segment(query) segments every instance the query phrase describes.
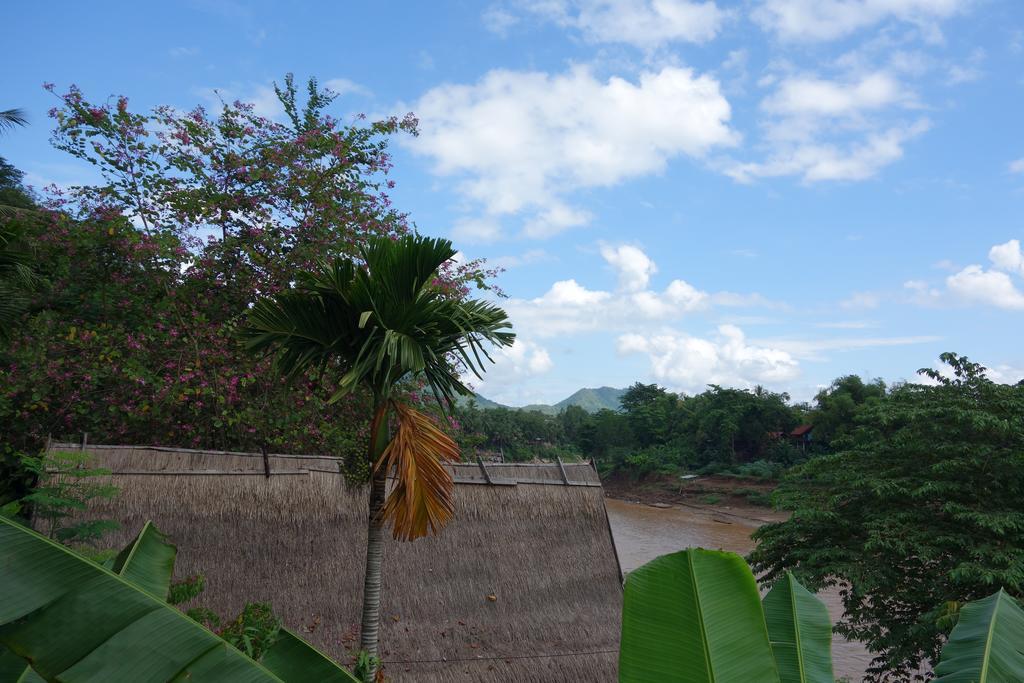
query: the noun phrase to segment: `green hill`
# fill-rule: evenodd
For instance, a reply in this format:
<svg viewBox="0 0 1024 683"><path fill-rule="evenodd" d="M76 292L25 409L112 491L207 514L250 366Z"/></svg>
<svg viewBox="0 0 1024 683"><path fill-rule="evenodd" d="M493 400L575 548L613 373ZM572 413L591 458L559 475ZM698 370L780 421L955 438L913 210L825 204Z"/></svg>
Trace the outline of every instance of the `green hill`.
<svg viewBox="0 0 1024 683"><path fill-rule="evenodd" d="M591 414L603 409L619 410L621 406L620 402L621 396L625 393L625 389L619 389L608 387L582 388L567 398L552 405L548 404L531 404L517 409L525 411L535 411L550 415L556 415L570 406L579 406ZM488 409L503 407L508 407L490 400L478 394L473 398L479 408ZM460 399L460 405L465 405L469 401Z"/></svg>
<svg viewBox="0 0 1024 683"><path fill-rule="evenodd" d="M591 413L597 412L603 409L618 410L622 407L620 401L626 390L609 387L601 387L596 389L584 388L579 390L569 397L555 404L556 413L572 405L578 406Z"/></svg>

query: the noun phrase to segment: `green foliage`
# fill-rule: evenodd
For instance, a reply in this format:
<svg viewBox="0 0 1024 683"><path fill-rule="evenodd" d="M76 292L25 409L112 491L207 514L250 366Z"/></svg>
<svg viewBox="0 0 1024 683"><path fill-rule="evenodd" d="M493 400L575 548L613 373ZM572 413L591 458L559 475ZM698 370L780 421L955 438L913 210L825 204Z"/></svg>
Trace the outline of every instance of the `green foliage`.
<svg viewBox="0 0 1024 683"><path fill-rule="evenodd" d="M811 416L816 440L826 446L849 435L856 427L856 414L863 406L876 404L886 397L886 384L880 379L866 384L858 375L847 375L834 380L829 387L820 391L815 398L816 406Z"/></svg>
<svg viewBox="0 0 1024 683"><path fill-rule="evenodd" d="M275 643L282 627L280 619L274 615L271 605L267 603L248 603L234 620L222 629L219 633L222 638L252 659L259 661L271 645Z"/></svg>
<svg viewBox="0 0 1024 683"><path fill-rule="evenodd" d="M205 576L201 574L197 574L171 584L168 591L167 602L172 605L179 605L187 602L199 596L205 589ZM202 621L202 619L197 619L197 621Z"/></svg>
<svg viewBox="0 0 1024 683"><path fill-rule="evenodd" d="M380 663L379 658L371 655L365 650L361 650L357 653L356 662L353 668L353 674L356 678L365 683L373 683L375 677L374 672L378 670Z"/></svg>
<svg viewBox="0 0 1024 683"><path fill-rule="evenodd" d="M236 621L242 626L230 633L245 647L264 656L259 664L156 596L167 594L175 550L149 522L135 539L119 556L114 571L98 566L70 550L10 520L0 519L0 564L5 570L0 586L0 671L17 671L13 655L30 662L34 670L45 679L67 681L120 680L172 681L184 677L192 681L304 681L311 670L320 681L353 681L352 676L288 632L271 644L260 630L274 622L263 606L253 606Z"/></svg>
<svg viewBox="0 0 1024 683"><path fill-rule="evenodd" d="M629 574L625 584L619 662L619 680L624 683L654 681L700 683L719 681L747 681L791 683L833 683L830 618L826 606L787 571L760 602L754 575L738 554L692 549L657 558ZM1013 683L1024 680L1024 609L1002 589L964 606L960 621L941 652L941 660L935 672L942 683Z"/></svg>
<svg viewBox="0 0 1024 683"><path fill-rule="evenodd" d="M738 555L717 551L691 549L657 558L629 574L625 583L619 663L619 680L623 683L655 681L666 683L712 683L716 681L779 681L756 583L747 565Z"/></svg>
<svg viewBox="0 0 1024 683"><path fill-rule="evenodd" d="M863 641L876 656L869 671L871 680L908 680L922 662L935 663L952 619L947 604L978 600L1002 585L1013 596L1024 595L1024 513L1019 502L1024 491L1024 386L997 385L985 376L983 367L955 354L942 354L952 376L926 369L934 385L908 384L894 388L886 397L865 401L855 415L856 427L842 436L843 451L811 459L787 475L776 495L779 504L794 511L789 521L764 526L754 534L759 543L749 560L768 583L792 569L810 588L839 584L846 614L837 629L846 636Z"/></svg>
<svg viewBox="0 0 1024 683"><path fill-rule="evenodd" d="M752 391L727 389L715 386L693 397L674 394L657 385L636 383L618 396L621 410L602 409L592 414L572 404L556 415L523 409L495 408L481 409L472 401L455 411L460 427L460 440L465 446L504 453L507 459L545 458L540 445L563 444L576 449L584 458L594 458L604 473L622 472L635 478L695 469L705 472L732 471L753 461L768 463L755 465L756 471L742 476L777 477L783 468L806 459L807 453L778 434L787 434L802 418L801 409L788 405L788 395L771 393L759 387Z"/></svg>
<svg viewBox="0 0 1024 683"><path fill-rule="evenodd" d="M942 652L939 663L935 670L937 683L967 683L985 681L1006 681L1019 680L1024 672L1024 609L1001 588L994 594L966 605Z"/></svg>
<svg viewBox="0 0 1024 683"><path fill-rule="evenodd" d="M483 358L489 358L485 344L511 346L515 336L504 310L481 300L459 300L435 284L439 268L456 254L449 240L407 236L398 239L374 238L358 251L365 268L351 260L339 259L316 270L296 274L297 286L277 295L259 299L248 312L240 334L249 352L273 352L275 368L289 379L313 369L319 370L340 363L340 375L332 402L358 388L369 389L377 400L390 397L398 382L409 375L423 378L440 404L453 406L456 394L468 395L472 393L461 381L452 359L479 376L483 369Z"/></svg>
<svg viewBox="0 0 1024 683"><path fill-rule="evenodd" d="M334 97L311 80L303 89L289 75L277 91L290 120L284 124L257 115L249 104L231 101L211 110L159 107L149 112L134 111L125 97L92 103L74 86L61 95L53 113L55 146L97 170L102 182L26 199L32 211L0 212L0 307L17 302L16 325L0 354L0 506L24 495L26 483L19 456L39 451L49 434L59 438L88 432L96 443L146 443L217 449L317 453L343 456L350 475L366 475L364 452L368 434L367 397L361 393L329 406L330 395L312 372L289 385L269 371L269 361L254 358L241 349L232 328L238 316L260 296L287 287L296 271L314 268L321 258L356 257L371 236L397 237L409 231L407 219L390 204L388 139L401 132L416 134L413 117L345 125L329 113ZM443 265L435 285L457 299L489 274L477 262ZM7 297L13 256L47 285ZM22 193L18 170L0 163L0 205L9 193Z"/></svg>
<svg viewBox="0 0 1024 683"><path fill-rule="evenodd" d="M743 477L770 480L777 479L783 472L785 468L783 464L779 462L773 462L766 460L760 460L753 462L740 465L734 468L734 472L739 476Z"/></svg>
<svg viewBox="0 0 1024 683"><path fill-rule="evenodd" d="M88 509L91 501L111 498L117 494L118 488L108 483L110 474L108 469L91 467L91 457L88 453L77 451L52 451L37 457L22 457L23 467L36 478L37 483L30 493L18 501L20 509L26 516L30 513L39 528L49 536L67 544L95 544L106 532L119 528L118 524L112 520L96 519L70 521Z"/></svg>
<svg viewBox="0 0 1024 683"><path fill-rule="evenodd" d="M834 678L830 654L832 635L830 617L826 605L798 583L791 573L787 573L762 599L772 651L783 683L808 683L816 681L830 682Z"/></svg>

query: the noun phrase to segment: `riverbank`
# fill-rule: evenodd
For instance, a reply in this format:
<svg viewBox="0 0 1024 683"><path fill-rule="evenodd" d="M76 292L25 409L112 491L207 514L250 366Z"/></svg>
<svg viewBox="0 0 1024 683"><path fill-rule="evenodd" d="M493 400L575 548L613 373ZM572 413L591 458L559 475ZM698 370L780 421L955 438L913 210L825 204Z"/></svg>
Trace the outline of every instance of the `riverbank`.
<svg viewBox="0 0 1024 683"><path fill-rule="evenodd" d="M606 497L627 502L644 504L656 508L675 506L747 519L758 524L785 520L789 514L771 508L769 503L771 492L777 487L775 482L758 479L709 475L684 480L675 475L664 475L635 479L626 475L616 474L602 480Z"/></svg>

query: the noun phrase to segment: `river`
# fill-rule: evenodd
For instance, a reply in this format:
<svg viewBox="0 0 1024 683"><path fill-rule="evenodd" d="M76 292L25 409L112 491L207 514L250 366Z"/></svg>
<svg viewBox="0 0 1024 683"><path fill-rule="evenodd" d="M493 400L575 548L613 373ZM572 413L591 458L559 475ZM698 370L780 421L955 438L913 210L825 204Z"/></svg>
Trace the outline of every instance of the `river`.
<svg viewBox="0 0 1024 683"><path fill-rule="evenodd" d="M779 514L773 511L732 513L727 510L698 509L686 507L657 508L644 504L627 502L609 498L606 505L622 570L628 572L658 556L691 547L718 549L745 554L754 547L749 534L764 522L780 519ZM837 635L833 635L834 674L838 678L845 677L852 681L860 681L872 657L860 643L848 641ZM828 590L819 594L828 607L833 622L837 621L843 612L837 590Z"/></svg>

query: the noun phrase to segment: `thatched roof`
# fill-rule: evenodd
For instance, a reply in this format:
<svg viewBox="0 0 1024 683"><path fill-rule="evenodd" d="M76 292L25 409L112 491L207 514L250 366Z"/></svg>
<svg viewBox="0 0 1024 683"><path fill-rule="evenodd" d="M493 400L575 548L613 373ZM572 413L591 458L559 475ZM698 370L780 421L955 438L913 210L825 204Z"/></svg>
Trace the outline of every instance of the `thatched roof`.
<svg viewBox="0 0 1024 683"><path fill-rule="evenodd" d="M455 519L441 535L406 543L390 541L385 551L381 652L387 676L395 681L598 681L615 679L621 599L621 577L608 525L599 479L586 464L556 465L487 464L488 485L478 465L454 465L457 504ZM207 589L197 602L225 616L235 616L248 601L269 601L287 625L342 662L348 660L349 648L357 648L366 534L366 489L348 488L332 458L269 455L270 477L266 477L262 455L148 448L88 446L100 465L110 468L121 493L93 509L93 514L118 520L123 528L109 542L124 545L149 518L179 546L178 578L198 573L206 575Z"/></svg>

